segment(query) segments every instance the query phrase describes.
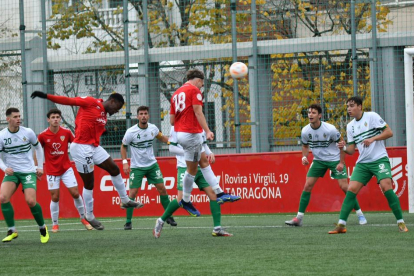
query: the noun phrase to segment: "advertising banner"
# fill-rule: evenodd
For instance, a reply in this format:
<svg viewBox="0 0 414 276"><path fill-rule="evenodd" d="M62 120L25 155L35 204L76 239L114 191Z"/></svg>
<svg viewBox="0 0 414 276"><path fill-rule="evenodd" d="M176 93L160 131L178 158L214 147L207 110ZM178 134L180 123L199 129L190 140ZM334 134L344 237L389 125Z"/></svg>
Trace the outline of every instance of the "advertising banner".
<svg viewBox="0 0 414 276"><path fill-rule="evenodd" d="M223 214L293 213L298 211L299 202L309 167L301 164L301 152L280 152L276 153L240 154L217 155L215 163L212 168L221 186L225 192L242 196L240 201L233 203L227 203L221 206ZM95 166L94 203L94 212L97 217L125 217L125 211L120 208L120 199L111 182L111 178L106 172ZM312 192L307 212L339 212L344 196L336 180L330 179L329 171L324 177L318 180ZM388 148L392 171L394 190L400 200L402 209L408 210L407 160L405 147ZM363 211L390 211L387 201L373 177L368 185L361 190L357 197ZM156 187L147 184L146 177L142 183L137 199L146 205L142 208L134 211L134 216L162 216L163 210ZM157 159L164 178L164 183L169 195L172 199L177 197L177 178L176 161L174 157L162 157ZM77 218L78 214L72 199L65 186L61 182L60 189L60 218ZM32 215L26 203L20 185L12 198L11 202L14 208L16 219L31 219ZM42 207L45 218L50 218L50 196L47 186L45 175L37 184L37 199ZM209 200L207 196L194 185L192 196L192 201L201 214L210 214ZM349 177L352 173L358 154L345 157ZM82 194L83 186L81 178L75 172L79 185L79 190ZM127 189L130 178L122 173ZM187 215L185 211L180 208L175 215ZM122 169L122 160L116 160L117 165ZM1 170L0 177L3 178L4 174Z"/></svg>

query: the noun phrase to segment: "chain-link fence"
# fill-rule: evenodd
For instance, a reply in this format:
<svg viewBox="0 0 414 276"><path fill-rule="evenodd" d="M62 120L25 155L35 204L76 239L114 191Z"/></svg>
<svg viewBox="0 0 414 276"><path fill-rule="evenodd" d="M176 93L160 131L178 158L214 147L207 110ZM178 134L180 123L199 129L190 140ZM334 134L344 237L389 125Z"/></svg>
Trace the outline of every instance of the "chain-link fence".
<svg viewBox="0 0 414 276"><path fill-rule="evenodd" d="M27 111L29 119L25 123L39 132L46 126L44 110L49 108L27 98L32 90L41 89L58 95L106 98L115 91L124 95L128 102L122 111L110 118L107 127L107 134L102 137L102 145L116 154L125 130L136 122L136 108L141 105L151 106L150 121L156 124L164 133L169 134L169 113L171 96L185 81L185 71L195 67L205 72L204 109L209 126L215 133L215 139L211 144L217 153L299 150L300 129L307 124L307 107L313 103L320 103L324 108L323 119L336 125L343 134L350 119L347 115L345 100L355 94L364 96L364 109L377 111L389 124L394 131L394 137L388 141L388 146L405 146L405 123L403 75L403 49L414 45L414 1L353 1L275 0L223 1L199 0L195 1L145 0L52 0L41 1L33 0L17 1L7 0L0 3L0 8L6 19L0 25L7 29L0 38L0 84L1 93L0 111L3 115L6 108L13 105ZM249 65L249 77L240 79L235 86L228 69L235 58ZM25 35L21 49L26 59L22 65L16 52L7 51L8 39L20 39ZM73 129L77 107L59 106L62 110L65 125ZM166 146L157 145L157 155L167 155ZM22 76L21 66L28 76ZM237 48L231 46L235 39Z"/></svg>

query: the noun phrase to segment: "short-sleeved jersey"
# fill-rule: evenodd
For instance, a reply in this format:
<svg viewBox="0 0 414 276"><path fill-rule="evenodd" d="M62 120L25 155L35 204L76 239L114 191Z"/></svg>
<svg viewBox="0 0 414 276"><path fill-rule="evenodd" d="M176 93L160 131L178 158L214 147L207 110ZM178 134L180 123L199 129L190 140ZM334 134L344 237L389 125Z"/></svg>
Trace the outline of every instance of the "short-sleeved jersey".
<svg viewBox="0 0 414 276"><path fill-rule="evenodd" d="M54 133L48 128L38 135L38 139L42 146L44 150L45 158L45 174L50 175L59 176L64 174L71 166L68 154L68 145L73 142L75 138L72 132L68 129L63 127L59 127L58 133Z"/></svg>
<svg viewBox="0 0 414 276"><path fill-rule="evenodd" d="M127 130L122 140L122 144L130 146L131 150L131 168L137 168L148 167L156 163L157 161L154 155L153 148L153 141L160 132L157 126L153 125L155 124L148 123L148 127L144 129L140 128L138 124L133 126Z"/></svg>
<svg viewBox="0 0 414 276"><path fill-rule="evenodd" d="M203 97L200 90L195 86L187 82L175 92L171 98L171 103L170 114L175 115L175 120L174 124L176 132L197 133L201 133L202 129L196 117L194 112L193 105L203 105Z"/></svg>
<svg viewBox="0 0 414 276"><path fill-rule="evenodd" d="M20 126L18 131L14 133L10 132L8 128L3 129L0 133L0 151L3 155L3 160L7 168L12 168L14 172L29 173L37 172L34 163L32 151L31 147L32 145L36 146L38 143L36 136L32 129Z"/></svg>
<svg viewBox="0 0 414 276"><path fill-rule="evenodd" d="M170 132L169 140L170 144L178 147L182 149L183 149L181 145L178 144L177 133L174 126L172 126ZM184 155L180 156L181 155L176 155L177 163L177 167L185 168L187 167ZM204 130L203 129L202 134L203 144L205 144L207 143L206 134Z"/></svg>
<svg viewBox="0 0 414 276"><path fill-rule="evenodd" d="M340 140L341 136L340 132L331 124L322 121L318 129L313 129L310 124L309 124L302 129L301 136L302 144L308 145L312 151L315 160L324 161L340 161L340 149L335 144Z"/></svg>
<svg viewBox="0 0 414 276"><path fill-rule="evenodd" d="M94 145L96 148L99 144L101 135L105 132L105 126L107 122L107 114L102 103L103 101L102 99L98 99L91 97L80 97L70 98L62 96L58 96L49 94L48 93L47 98L55 103L67 105L78 106L80 107L77 114L75 121L75 138L74 142L80 144Z"/></svg>
<svg viewBox="0 0 414 276"><path fill-rule="evenodd" d="M347 144L356 144L359 151L359 155L357 163L364 163L373 162L381 158L388 156L383 140L379 141L375 141L367 147L366 147L361 143L365 140L378 135L386 128L386 123L377 113L373 112L364 112L362 116L359 120L353 119L347 126Z"/></svg>

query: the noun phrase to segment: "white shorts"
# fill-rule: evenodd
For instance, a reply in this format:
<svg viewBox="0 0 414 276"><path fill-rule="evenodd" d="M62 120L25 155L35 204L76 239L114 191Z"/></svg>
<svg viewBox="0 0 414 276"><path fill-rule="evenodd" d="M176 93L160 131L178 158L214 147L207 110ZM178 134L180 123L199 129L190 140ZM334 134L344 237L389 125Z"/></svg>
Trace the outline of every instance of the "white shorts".
<svg viewBox="0 0 414 276"><path fill-rule="evenodd" d="M185 160L187 161L194 162L199 162L201 157L203 139L202 138L202 133L193 133L177 132L177 142L183 147Z"/></svg>
<svg viewBox="0 0 414 276"><path fill-rule="evenodd" d="M95 164L99 165L100 164L107 160L110 156L105 149L100 146L96 147L92 145L80 144L75 143L71 143L70 148L70 153L72 158L75 163L77 171L81 173L89 173L93 172Z"/></svg>
<svg viewBox="0 0 414 276"><path fill-rule="evenodd" d="M77 187L78 186L74 172L72 168L69 168L65 173L59 176L50 175L46 175L47 179L48 187L49 190L55 190L60 188L60 181L62 181L67 188Z"/></svg>

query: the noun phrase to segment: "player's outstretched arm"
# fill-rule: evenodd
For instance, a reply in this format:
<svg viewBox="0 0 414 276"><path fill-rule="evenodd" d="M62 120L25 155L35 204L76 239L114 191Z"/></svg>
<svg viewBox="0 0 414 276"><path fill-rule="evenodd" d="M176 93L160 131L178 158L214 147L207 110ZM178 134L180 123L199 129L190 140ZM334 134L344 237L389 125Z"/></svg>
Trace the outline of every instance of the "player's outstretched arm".
<svg viewBox="0 0 414 276"><path fill-rule="evenodd" d="M161 133L160 131L156 137L159 141L164 143L168 144L168 139L169 139L168 137L163 135L162 132Z"/></svg>
<svg viewBox="0 0 414 276"><path fill-rule="evenodd" d="M64 96L58 96L44 93L44 92L39 91L35 91L31 94L31 98L34 99L37 97L44 99L47 99L55 103L61 104L64 105L80 105L75 98L71 98Z"/></svg>

